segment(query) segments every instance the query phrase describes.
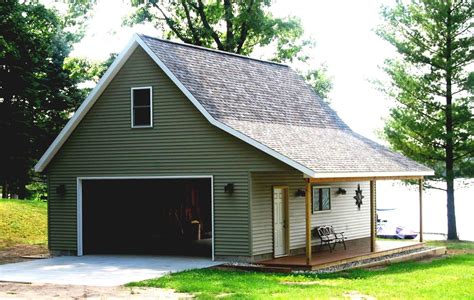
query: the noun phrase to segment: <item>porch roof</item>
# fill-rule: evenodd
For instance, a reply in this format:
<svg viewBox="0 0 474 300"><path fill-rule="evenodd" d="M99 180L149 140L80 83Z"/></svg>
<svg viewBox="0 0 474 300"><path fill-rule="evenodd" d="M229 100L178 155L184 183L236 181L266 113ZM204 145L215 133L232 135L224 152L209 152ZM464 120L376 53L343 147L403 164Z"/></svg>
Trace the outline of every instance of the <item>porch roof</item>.
<svg viewBox="0 0 474 300"><path fill-rule="evenodd" d="M328 128L301 126L234 120L225 120L229 125L256 140L295 160L316 172L311 178L326 179L340 179L351 180L348 178L396 179L419 178L433 174L432 170L410 159L360 135L348 128Z"/></svg>

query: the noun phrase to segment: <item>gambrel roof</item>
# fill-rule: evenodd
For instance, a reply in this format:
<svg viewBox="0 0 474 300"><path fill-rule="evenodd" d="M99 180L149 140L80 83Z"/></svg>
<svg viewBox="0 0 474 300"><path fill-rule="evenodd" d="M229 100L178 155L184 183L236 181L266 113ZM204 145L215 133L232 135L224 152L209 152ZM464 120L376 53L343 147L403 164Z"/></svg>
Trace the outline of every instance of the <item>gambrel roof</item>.
<svg viewBox="0 0 474 300"><path fill-rule="evenodd" d="M43 171L49 162L136 47L141 46L208 120L212 124L291 166L303 172L306 176L316 178L341 177L396 176L418 176L433 175L432 170L384 147L352 131L294 70L282 64L254 59L240 55L139 35L135 35L129 45L117 59L75 114L35 167L36 171Z"/></svg>

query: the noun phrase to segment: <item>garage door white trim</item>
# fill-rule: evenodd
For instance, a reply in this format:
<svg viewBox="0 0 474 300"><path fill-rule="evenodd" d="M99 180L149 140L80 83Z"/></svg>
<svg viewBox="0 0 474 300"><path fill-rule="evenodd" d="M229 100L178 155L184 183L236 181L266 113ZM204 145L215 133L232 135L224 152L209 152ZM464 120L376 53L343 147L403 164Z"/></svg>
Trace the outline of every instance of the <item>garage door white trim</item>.
<svg viewBox="0 0 474 300"><path fill-rule="evenodd" d="M214 218L214 190L213 175L180 175L178 176L123 176L109 177L111 176L103 177L77 177L77 255L82 257L83 253L83 228L82 205L82 180L125 180L132 179L130 180L151 179L198 179L205 178L210 179L211 183L211 215L212 223L211 221L212 233L212 259L214 262L214 245L215 241Z"/></svg>

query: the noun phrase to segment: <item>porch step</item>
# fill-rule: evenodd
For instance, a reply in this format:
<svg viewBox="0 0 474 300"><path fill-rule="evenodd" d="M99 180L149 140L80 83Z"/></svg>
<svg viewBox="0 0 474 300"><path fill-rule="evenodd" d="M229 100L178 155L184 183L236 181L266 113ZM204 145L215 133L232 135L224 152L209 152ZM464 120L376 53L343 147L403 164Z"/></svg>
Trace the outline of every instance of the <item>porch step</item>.
<svg viewBox="0 0 474 300"><path fill-rule="evenodd" d="M304 266L301 270L317 270L329 268L341 265L353 263L355 262L378 258L395 254L403 252L412 251L419 249L425 248L424 242L419 244L409 245L393 249L386 250L351 257L331 262L310 266Z"/></svg>
<svg viewBox="0 0 474 300"><path fill-rule="evenodd" d="M225 270L237 270L258 272L289 273L296 271L302 272L306 271L320 273L328 273L360 268L365 268L388 265L394 263L412 260L418 260L424 258L441 256L447 254L446 247L427 248L420 244L401 249L397 252L393 251L389 251L362 256L314 266L288 265L284 266L280 265L268 265L248 263L232 263L215 266L213 268ZM397 255L401 252L409 252L405 254Z"/></svg>
<svg viewBox="0 0 474 300"><path fill-rule="evenodd" d="M379 266L388 265L395 263L413 260L417 260L426 258L444 256L447 252L446 247L438 247L434 248L430 248L417 252L405 255L384 259L382 260L364 264L353 268L353 269L360 268L367 268Z"/></svg>
<svg viewBox="0 0 474 300"><path fill-rule="evenodd" d="M447 254L446 247L436 247L434 248L428 248L412 249L410 253L399 255L395 253L391 254L387 254L383 256L360 259L360 257L358 261L348 262L350 263L335 264L331 266L314 266L311 271L326 273L335 272L343 270L366 268L389 265L395 263L413 260L417 260L432 257L437 257ZM392 256L395 254L396 256Z"/></svg>

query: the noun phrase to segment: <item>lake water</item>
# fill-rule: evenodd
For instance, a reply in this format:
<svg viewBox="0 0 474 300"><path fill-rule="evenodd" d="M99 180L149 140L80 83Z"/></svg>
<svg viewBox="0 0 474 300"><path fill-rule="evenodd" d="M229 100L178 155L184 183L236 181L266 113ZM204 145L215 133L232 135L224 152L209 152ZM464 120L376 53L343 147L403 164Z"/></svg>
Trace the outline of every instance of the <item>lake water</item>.
<svg viewBox="0 0 474 300"><path fill-rule="evenodd" d="M395 208L397 211L388 214L390 218L389 220L418 231L419 225L419 205L418 186L406 185L399 181L377 181L377 208ZM446 192L433 189L425 189L423 196L423 223L425 235L425 239L444 239L443 235L438 234L447 234L447 223ZM461 181L456 182L457 188L455 191L455 204L458 234L460 239L465 240L474 241L474 218L472 214L474 211L474 180L471 180L469 185L462 187ZM426 233L436 233L434 235Z"/></svg>

